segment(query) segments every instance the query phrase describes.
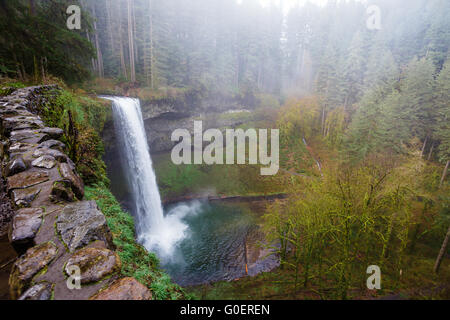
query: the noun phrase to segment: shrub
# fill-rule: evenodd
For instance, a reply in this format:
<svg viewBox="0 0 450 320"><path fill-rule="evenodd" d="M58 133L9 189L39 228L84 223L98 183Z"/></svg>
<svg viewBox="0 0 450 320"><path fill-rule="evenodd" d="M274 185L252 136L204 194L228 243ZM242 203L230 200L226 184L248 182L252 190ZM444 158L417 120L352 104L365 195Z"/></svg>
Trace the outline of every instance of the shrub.
<svg viewBox="0 0 450 320"><path fill-rule="evenodd" d="M112 233L114 244L118 247L116 251L120 257L122 262L122 268L121 272L123 276L128 276L133 277L153 291L155 299L173 299L188 298L182 288L172 282L169 276L159 269L159 261L155 254L147 252L146 249L135 241L134 221L132 217L121 209L120 205L105 185L100 184L85 188L85 195L86 199L96 201L100 209L105 215L108 225Z"/></svg>

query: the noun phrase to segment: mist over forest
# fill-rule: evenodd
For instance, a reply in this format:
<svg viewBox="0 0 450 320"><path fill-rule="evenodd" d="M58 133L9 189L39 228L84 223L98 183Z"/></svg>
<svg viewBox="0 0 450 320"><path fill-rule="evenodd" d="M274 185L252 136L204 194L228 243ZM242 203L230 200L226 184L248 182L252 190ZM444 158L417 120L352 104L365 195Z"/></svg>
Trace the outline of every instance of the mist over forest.
<svg viewBox="0 0 450 320"><path fill-rule="evenodd" d="M0 200L0 230L1 260L10 263L4 277L0 276L0 299L25 297L90 298L123 298L131 284L141 289L130 299L450 299L450 187L448 176L450 157L450 0L99 0L0 0ZM48 261L49 272L41 280L52 285L35 288L43 283L30 279L24 282L17 271L35 249L53 241L63 251L66 231L56 230L60 206L92 206L95 200L95 213L104 214L113 245L104 247L121 259L111 272L114 276L83 287L77 297L65 289L55 262ZM187 135L193 134L194 121L202 122L203 130L216 129L220 133L239 128L245 144L252 129L279 130L279 169L275 175L260 175L261 163L174 163L171 153L176 143L170 136L177 129L186 128ZM22 209L51 208L41 227L45 234L34 233L25 240L7 237ZM382 272L382 284L369 287L369 266ZM42 169L52 179L29 186L31 175ZM75 210L77 223L82 223L85 207ZM55 259L73 259L72 250Z"/></svg>

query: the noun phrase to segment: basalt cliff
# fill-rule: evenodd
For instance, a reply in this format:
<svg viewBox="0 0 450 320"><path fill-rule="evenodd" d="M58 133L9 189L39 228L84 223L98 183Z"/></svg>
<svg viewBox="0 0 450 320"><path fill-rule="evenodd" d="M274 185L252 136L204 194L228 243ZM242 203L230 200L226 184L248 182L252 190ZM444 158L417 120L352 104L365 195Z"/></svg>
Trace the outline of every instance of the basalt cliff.
<svg viewBox="0 0 450 320"><path fill-rule="evenodd" d="M9 287L11 298L25 300L72 299L152 299L152 294L150 290L133 278L120 276L121 262L116 252L105 217L94 201L85 201L83 181L78 174L74 162L67 156L65 144L60 141L63 134L63 129L47 127L39 115L39 110L45 97L44 93L54 90L55 86L39 86L14 90L8 96L0 97L0 150L2 189L0 221L4 230L8 230L8 239L19 257L13 262L9 280Z"/></svg>

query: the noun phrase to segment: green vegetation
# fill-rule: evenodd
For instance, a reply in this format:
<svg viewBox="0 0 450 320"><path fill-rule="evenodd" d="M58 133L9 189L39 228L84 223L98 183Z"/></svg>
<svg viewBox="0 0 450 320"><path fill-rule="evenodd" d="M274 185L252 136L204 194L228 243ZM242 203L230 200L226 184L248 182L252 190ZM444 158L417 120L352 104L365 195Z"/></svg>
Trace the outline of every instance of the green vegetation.
<svg viewBox="0 0 450 320"><path fill-rule="evenodd" d="M318 170L311 151L305 143L310 143L320 134L320 106L317 98L313 97L299 99L289 99L284 106L280 109L277 122L277 127L280 131L280 166L284 169L294 172L311 176L317 176L321 173Z"/></svg>
<svg viewBox="0 0 450 320"><path fill-rule="evenodd" d="M188 298L182 290L171 281L170 277L159 269L159 261L155 255L146 251L142 246L136 243L133 218L127 213L122 210L119 204L108 188L109 180L106 175L106 167L102 159L104 150L102 141L99 135L105 123L111 115L110 104L98 99L88 97L81 92L75 93L66 89L46 94L50 101L42 108L41 116L48 125L63 128L65 133L63 140L67 145L72 158L76 164L77 168L85 183L85 199L90 200L95 200L107 219L108 225L112 231L114 242L122 262L122 275L127 276L132 276L145 285L152 289L155 299L171 299Z"/></svg>
<svg viewBox="0 0 450 320"><path fill-rule="evenodd" d="M170 154L161 154L153 157L158 183L162 197L166 199L179 197L187 194L194 195L201 195L207 193L230 196L235 195L249 195L270 194L282 192L287 190L286 183L286 177L282 175L278 176L260 176L260 167L256 165L185 165L174 165L170 159Z"/></svg>
<svg viewBox="0 0 450 320"><path fill-rule="evenodd" d="M134 221L131 215L123 211L116 199L108 189L109 180L106 175L106 167L102 159L104 150L102 141L99 135L108 119L111 115L110 104L102 100L86 96L83 91L74 92L62 84L63 88L49 91L45 93L45 104L39 106L39 113L45 123L49 126L62 128L65 132L62 141L66 144L68 153L76 164L77 168L85 183L85 200L95 200L106 218L109 227L113 235L113 240L122 262L122 275L134 277L152 290L154 299L189 299L194 297L185 293L182 288L173 283L170 277L160 269L158 258L136 242ZM19 81L12 84L9 82L2 85L6 88L19 88L27 86Z"/></svg>
<svg viewBox="0 0 450 320"><path fill-rule="evenodd" d="M67 17L65 13L69 5L79 4L79 1L68 1L64 0L52 1L30 1L19 0L15 1L2 1L0 5L0 29L5 30L0 37L0 74L12 76L23 81L32 80L36 82L44 81L52 75L56 75L71 83L86 79L89 75L86 62L95 56L93 48L81 30L69 30L66 26ZM91 28L88 14L82 13L83 23L87 30Z"/></svg>
<svg viewBox="0 0 450 320"><path fill-rule="evenodd" d="M88 200L95 200L106 218L109 227L113 235L113 240L116 247L116 251L121 258L122 266L122 275L133 277L151 289L155 299L172 299L191 298L181 288L173 283L168 275L159 269L159 262L156 256L152 253L147 252L145 248L135 242L135 229L133 217L121 209L120 205L105 185L100 184L85 188L85 198Z"/></svg>
<svg viewBox="0 0 450 320"><path fill-rule="evenodd" d="M295 271L290 268L279 268L271 272L262 273L254 277L247 277L234 281L228 282L222 281L216 283L187 288L186 290L205 300L310 300L333 299L333 287L320 287L311 282L306 289L302 286L294 288ZM441 284L450 282L449 273L438 277L434 275L428 276L433 267L435 257L424 257L413 253L410 257L409 271L402 274L402 285L394 289L384 283L391 283L398 275L382 274L382 290L377 292L370 290L361 290L357 287L352 287L349 292L348 299L371 299L383 297L388 297L392 299L417 299L421 300L436 299L448 299L449 295L448 288L443 288Z"/></svg>
<svg viewBox="0 0 450 320"><path fill-rule="evenodd" d="M443 240L446 236L450 221L449 200L449 184L446 177L449 158L448 139L449 95L449 58L436 60L430 56L421 58L411 57L401 72L394 68L383 75L374 75L368 87L352 87L351 83L362 83L352 78L364 74L351 69L339 85L343 91L333 93L333 97L320 96L331 91L329 78L328 87L320 89L318 94L288 99L278 112L276 127L280 129L281 167L292 173L303 173L308 177L292 176L289 186L292 196L288 199L268 206L264 224L268 243L278 244L272 248L280 255L281 265L279 269L252 279L243 279L233 283L220 283L196 287L190 289L203 298L272 298L335 299L374 298L384 296L432 299L448 299L450 293L448 259L443 261L439 273L434 272L434 264ZM368 265L380 266L382 274L382 289L374 292L366 288ZM365 52L350 46L350 54L355 59ZM322 167L322 176L315 167L314 159L318 159ZM350 88L345 89L346 81L350 82ZM356 63L352 68L363 66Z"/></svg>
<svg viewBox="0 0 450 320"><path fill-rule="evenodd" d="M366 23L367 3L360 1L330 1L322 7L311 3L294 7L284 16L281 8L273 4L265 8L256 0L241 1L197 0L191 3L181 0L150 1L146 0L74 1L69 4L82 4L82 30L68 31L65 25L68 0L0 1L0 29L7 30L0 37L0 96L25 84L59 83L62 90L47 93L47 102L39 112L47 124L62 128L68 152L86 184L86 197L97 201L107 218L123 263L123 274L133 276L154 290L156 299L188 297L158 267L157 258L135 243L133 219L124 212L108 190L108 180L101 157L104 151L99 134L110 117L109 108L101 101L85 94L115 94L139 97L144 106L174 107L181 116L197 109L208 114L208 107L228 106L232 109L251 109L252 113L230 113L211 117L219 126L278 128L280 132L280 173L275 176L261 177L258 166L236 165L174 165L167 154L155 157L154 162L161 193L165 199L191 194L245 195L290 192L290 198L268 206L264 221L268 244L279 244L274 248L281 257L281 267L272 272L230 283L221 283L189 289L204 298L279 298L334 299L367 298L396 294L411 298L449 298L450 271L447 251L442 249L443 261L439 272L433 272L433 265L450 224L450 187L447 175L450 162L450 24L450 2L446 0L373 0L383 13L381 30L371 30ZM382 274L382 291L368 291L365 285L368 265L380 265ZM67 88L59 78L84 90Z"/></svg>
<svg viewBox="0 0 450 320"><path fill-rule="evenodd" d="M106 167L102 159L104 150L102 141L99 135L103 128L105 123L111 115L110 104L98 99L89 97L80 92L76 93L66 89L46 94L50 101L42 108L41 116L48 125L63 128L65 133L63 140L67 145L71 157L77 165L77 169L86 184L85 191L85 199L96 201L100 209L106 217L108 225L113 235L113 239L122 262L122 275L134 277L152 290L155 299L172 299L189 298L182 289L171 281L170 277L159 269L159 261L155 255L146 251L144 247L136 243L134 221L130 214L123 211L115 198L108 189L109 180L106 175Z"/></svg>
<svg viewBox="0 0 450 320"><path fill-rule="evenodd" d="M16 89L25 87L25 85L24 84L20 82L4 80L4 81L1 82L0 91L0 96L6 96L10 94Z"/></svg>
<svg viewBox="0 0 450 320"><path fill-rule="evenodd" d="M105 124L112 116L109 103L104 100L89 96L82 90L77 90L71 89L60 79L53 78L51 82L57 83L59 88L47 90L43 93L44 97L37 111L40 116L47 126L56 127L63 129L64 134L60 141L65 142L67 149L67 153L77 166L77 170L87 185L98 183L109 184L109 180L106 175L106 168L102 158L104 151L103 143L100 136ZM6 95L18 88L22 88L35 83L29 82L15 81L7 78L0 81L1 92Z"/></svg>
<svg viewBox="0 0 450 320"><path fill-rule="evenodd" d="M62 128L64 131L64 136L62 140L67 146L69 155L76 165L79 173L87 185L98 183L108 184L109 181L106 175L106 167L101 158L104 152L103 145L100 135L105 123L111 115L109 104L102 100L86 96L83 92L76 93L67 88L63 88L46 94L48 99L45 105L43 105L39 111L41 117L46 124L50 126Z"/></svg>
<svg viewBox="0 0 450 320"><path fill-rule="evenodd" d="M220 120L229 121L237 121L248 122L254 119L254 114L251 112L247 112L244 111L240 112L232 112L218 115Z"/></svg>
<svg viewBox="0 0 450 320"><path fill-rule="evenodd" d="M279 251L284 267L292 269L292 282L295 293L299 286L307 288L311 285L316 287L322 297L347 299L351 288L359 288L364 291L367 277L365 272L368 265L377 265L381 268L383 276L383 288L394 291L405 285L402 275L411 272L411 260L417 258L409 256L419 233L412 231L416 228L439 235L443 239L447 229L439 228L442 222L436 212L442 211L443 203L435 203L426 190L422 188L422 179L430 179L425 171L426 165L422 163L418 165L410 160L394 166L392 160L377 156L371 159L367 159L363 165L351 167L341 166L325 173L324 178L320 180L315 179L299 183L295 192L296 196L287 202L274 205L270 208L266 217L266 226L270 240L281 244ZM437 251L440 245L439 241L428 244L432 248L420 250ZM449 277L448 272L443 271L440 277ZM334 288L328 293L324 288ZM430 226L425 223L435 220ZM433 276L436 281L439 276ZM387 294L382 291L377 294Z"/></svg>
<svg viewBox="0 0 450 320"><path fill-rule="evenodd" d="M351 162L340 160L339 154L348 148L348 140L343 139L335 144L321 133L320 106L315 99L308 98L289 101L279 112L278 125L280 129L282 150L281 159L282 166L298 172L307 167L307 177L291 177L289 187L292 196L268 206L263 225L266 231L268 243L278 244L273 248L281 257L281 267L271 272L232 282L221 282L187 289L203 299L367 299L388 296L394 298L427 299L448 299L450 293L448 285L450 277L449 260L443 261L439 274L433 273L433 266L450 221L449 200L449 186L447 182L440 186L442 167L439 163L425 160L420 155L420 146L409 143L406 152L390 153L372 152ZM379 265L382 273L382 289L376 291L366 290L367 275L366 270L369 265ZM312 154L326 164L322 177L306 165L304 160ZM336 131L342 137L346 137L351 127L345 120ZM306 137L310 143L306 149L301 138Z"/></svg>

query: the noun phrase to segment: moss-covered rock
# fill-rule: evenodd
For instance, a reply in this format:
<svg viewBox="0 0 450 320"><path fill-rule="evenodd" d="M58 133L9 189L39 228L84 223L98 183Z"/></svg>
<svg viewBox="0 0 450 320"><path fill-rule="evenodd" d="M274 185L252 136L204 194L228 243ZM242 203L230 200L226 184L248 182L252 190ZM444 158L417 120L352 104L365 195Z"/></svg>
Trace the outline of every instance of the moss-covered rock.
<svg viewBox="0 0 450 320"><path fill-rule="evenodd" d="M46 242L26 250L28 251L16 261L13 266L9 281L11 299L16 299L20 297L26 288L30 286L33 278L35 276L47 266L56 256L58 251L56 245L50 242Z"/></svg>
<svg viewBox="0 0 450 320"><path fill-rule="evenodd" d="M24 294L17 300L49 300L52 298L53 288L53 284L52 284L48 282L42 282L33 286L24 292Z"/></svg>
<svg viewBox="0 0 450 320"><path fill-rule="evenodd" d="M49 169L53 168L56 164L56 159L53 157L49 155L44 155L32 161L31 165L35 167Z"/></svg>
<svg viewBox="0 0 450 320"><path fill-rule="evenodd" d="M59 166L59 171L62 178L70 183L71 188L73 192L78 199L83 199L84 193L84 186L83 182L76 172L71 168L69 164L65 163L61 163Z"/></svg>
<svg viewBox="0 0 450 320"><path fill-rule="evenodd" d="M119 272L121 268L121 264L119 256L114 252L108 249L102 248L84 248L74 253L65 266L65 271L67 275L71 275L71 271L73 267L78 267L80 270L80 280L82 284L90 283L99 281L106 277Z"/></svg>
<svg viewBox="0 0 450 320"><path fill-rule="evenodd" d="M9 234L9 239L11 243L15 249L18 253L23 253L27 249L35 245L34 239L42 223L43 219L44 210L41 208L26 208L18 210L14 216L12 221L11 230Z"/></svg>
<svg viewBox="0 0 450 320"><path fill-rule="evenodd" d="M14 203L17 207L21 208L26 207L30 207L30 206L32 202L38 195L41 191L41 190L42 189L37 186L36 187L32 187L24 189L16 189L12 191L11 196Z"/></svg>
<svg viewBox="0 0 450 320"><path fill-rule="evenodd" d="M49 174L45 171L25 171L27 172L22 172L12 176L7 179L7 186L8 190L19 189L27 188L45 182L49 180Z"/></svg>
<svg viewBox="0 0 450 320"><path fill-rule="evenodd" d="M85 187L86 198L95 200L106 217L108 225L113 235L113 240L122 263L122 268L121 272L122 276L134 278L151 290L154 299L178 299L189 298L182 288L172 282L170 277L159 268L159 262L157 258L154 254L149 252L135 240L135 230L133 218L126 212L122 210L119 203L111 193L106 186L102 185L91 187Z"/></svg>
<svg viewBox="0 0 450 320"><path fill-rule="evenodd" d="M152 300L152 294L150 290L135 279L131 277L127 277L118 280L108 287L100 291L90 298L90 300Z"/></svg>
<svg viewBox="0 0 450 320"><path fill-rule="evenodd" d="M24 171L27 170L27 166L22 156L17 156L13 158L6 164L5 172L6 176L11 176Z"/></svg>
<svg viewBox="0 0 450 320"><path fill-rule="evenodd" d="M56 230L71 253L93 241L98 240L105 242L109 247L113 248L112 237L106 222L105 216L98 209L97 204L93 201L83 201L70 204L65 206L58 215L56 223Z"/></svg>
<svg viewBox="0 0 450 320"><path fill-rule="evenodd" d="M72 202L75 200L75 196L72 191L70 184L68 181L56 181L52 186L51 195L51 199L49 199L53 202L58 202L63 201Z"/></svg>

